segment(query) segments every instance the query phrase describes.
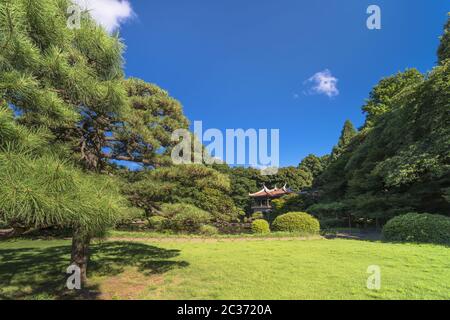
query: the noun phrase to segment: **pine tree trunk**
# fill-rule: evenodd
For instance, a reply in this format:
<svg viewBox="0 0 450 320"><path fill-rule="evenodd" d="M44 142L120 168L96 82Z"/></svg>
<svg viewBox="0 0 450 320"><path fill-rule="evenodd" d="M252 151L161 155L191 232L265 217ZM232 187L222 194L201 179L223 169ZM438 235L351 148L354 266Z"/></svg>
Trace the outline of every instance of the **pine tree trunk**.
<svg viewBox="0 0 450 320"><path fill-rule="evenodd" d="M76 230L74 230L72 241L71 263L79 267L81 275L81 284L84 285L87 279L87 267L89 259L89 251L90 238L84 235Z"/></svg>

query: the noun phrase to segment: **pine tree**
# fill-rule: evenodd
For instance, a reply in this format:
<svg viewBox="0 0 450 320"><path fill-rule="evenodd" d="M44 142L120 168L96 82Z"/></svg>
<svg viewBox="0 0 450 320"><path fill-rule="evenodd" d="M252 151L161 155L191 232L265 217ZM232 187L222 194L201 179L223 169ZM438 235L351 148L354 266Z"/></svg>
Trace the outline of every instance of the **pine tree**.
<svg viewBox="0 0 450 320"><path fill-rule="evenodd" d="M2 196L0 202L0 218L21 229L46 227L50 226L69 227L74 230L72 261L81 267L85 276L90 237L102 235L120 215L125 204L117 189L117 184L113 179L98 175L108 169L111 160L129 160L153 167L166 163L171 146L170 131L176 128L187 128L188 123L183 114L179 103L158 87L136 79L125 80L123 72L122 44L117 35L110 36L90 18L88 11L82 14L81 29L71 29L67 27L67 7L73 3L67 0L0 0L0 103L2 116L0 137L2 160ZM22 186L26 192L18 199L17 186ZM48 186L38 190L39 183ZM79 166L90 171L83 173ZM20 170L12 170L20 164Z"/></svg>
<svg viewBox="0 0 450 320"><path fill-rule="evenodd" d="M88 257L87 251L91 237L100 237L127 211L127 202L119 193L116 181L110 177L83 173L63 157L65 149L59 149L49 145L48 138L52 135L44 129L33 131L15 122L13 114L10 108L1 106L0 114L0 220L17 230L39 229L48 227L69 228L73 229L72 256L71 262L81 268L82 281L86 280L87 265Z"/></svg>

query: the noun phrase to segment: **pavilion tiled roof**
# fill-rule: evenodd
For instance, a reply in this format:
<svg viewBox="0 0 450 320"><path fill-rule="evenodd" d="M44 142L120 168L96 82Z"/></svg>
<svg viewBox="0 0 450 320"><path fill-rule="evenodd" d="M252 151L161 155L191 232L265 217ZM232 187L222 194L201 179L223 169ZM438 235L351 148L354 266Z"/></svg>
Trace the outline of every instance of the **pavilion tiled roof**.
<svg viewBox="0 0 450 320"><path fill-rule="evenodd" d="M275 188L274 189L270 189L268 188L264 185L262 190L259 191L255 193L249 194L250 197L278 197L284 195L286 195L292 193L292 191L286 187L286 185L282 188L280 189L275 186Z"/></svg>

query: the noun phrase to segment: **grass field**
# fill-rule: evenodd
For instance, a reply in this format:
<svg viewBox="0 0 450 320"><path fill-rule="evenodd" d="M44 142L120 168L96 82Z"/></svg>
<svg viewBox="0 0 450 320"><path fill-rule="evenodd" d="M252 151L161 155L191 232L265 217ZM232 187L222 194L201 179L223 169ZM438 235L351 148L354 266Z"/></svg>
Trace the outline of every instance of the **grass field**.
<svg viewBox="0 0 450 320"><path fill-rule="evenodd" d="M442 246L409 244L395 244L350 240L313 240L265 239L249 241L242 239L227 239L151 242L142 239L131 241L109 241L93 244L91 252L89 290L75 293L65 290L65 270L69 264L70 242L66 240L20 240L0 242L0 299L50 299L73 298L108 299L450 299L450 248ZM381 290L375 291L366 288L367 270L369 265L381 266Z"/></svg>

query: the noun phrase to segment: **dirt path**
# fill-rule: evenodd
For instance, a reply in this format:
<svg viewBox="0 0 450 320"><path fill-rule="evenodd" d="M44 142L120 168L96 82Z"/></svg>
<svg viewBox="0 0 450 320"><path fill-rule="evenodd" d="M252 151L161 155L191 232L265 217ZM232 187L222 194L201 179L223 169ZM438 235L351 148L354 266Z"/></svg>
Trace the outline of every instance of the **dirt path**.
<svg viewBox="0 0 450 320"><path fill-rule="evenodd" d="M107 238L107 241L116 241L139 242L167 243L184 243L188 242L195 243L205 243L228 242L233 242L256 241L283 241L306 240L312 240L325 239L321 236L313 236L311 237L279 237L281 238L273 237L262 237L258 238L248 237L226 238L190 238L186 237L174 238L150 238L128 237L111 237Z"/></svg>

